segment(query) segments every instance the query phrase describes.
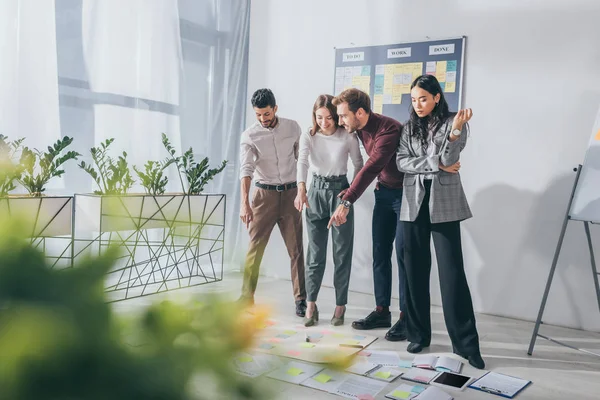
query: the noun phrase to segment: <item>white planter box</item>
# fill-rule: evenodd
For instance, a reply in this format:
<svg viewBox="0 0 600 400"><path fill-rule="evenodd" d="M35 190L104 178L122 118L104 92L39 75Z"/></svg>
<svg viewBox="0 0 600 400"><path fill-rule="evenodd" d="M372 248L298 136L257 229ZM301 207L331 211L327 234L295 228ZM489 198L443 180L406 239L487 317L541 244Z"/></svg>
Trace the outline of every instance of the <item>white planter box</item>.
<svg viewBox="0 0 600 400"><path fill-rule="evenodd" d="M88 254L101 254L110 244L120 246L124 254L107 278L107 290L112 293L111 299L115 301L222 280L222 269L225 217L225 194L186 195L182 194L149 195L139 194L120 196L111 195L75 194L75 206L74 235L75 259Z"/></svg>
<svg viewBox="0 0 600 400"><path fill-rule="evenodd" d="M22 218L22 224L25 224L25 230L34 245L43 252L53 268L63 268L71 266L72 256L71 250L73 226L73 196L52 196L44 197L12 196L5 198L0 198L0 215L16 218Z"/></svg>

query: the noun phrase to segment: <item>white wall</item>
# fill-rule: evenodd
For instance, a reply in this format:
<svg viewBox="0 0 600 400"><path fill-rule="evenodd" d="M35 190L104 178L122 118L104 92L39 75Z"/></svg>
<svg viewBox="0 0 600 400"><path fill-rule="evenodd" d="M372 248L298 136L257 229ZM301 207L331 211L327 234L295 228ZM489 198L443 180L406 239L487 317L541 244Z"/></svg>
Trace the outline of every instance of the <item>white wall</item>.
<svg viewBox="0 0 600 400"><path fill-rule="evenodd" d="M582 162L600 100L600 50L597 23L600 16L600 2L593 0L484 1L480 0L430 1L386 0L300 1L252 0L248 96L261 87L270 87L277 97L280 115L297 119L303 127L309 124L312 104L318 94L332 92L334 75L334 48L407 42L467 35L464 105L474 109L471 138L462 158L462 179L475 216L463 226L463 243L467 272L476 311L531 320L536 317L574 177L572 168ZM568 230L563 252L544 318L545 322L600 331L600 321L582 224L573 222ZM372 292L370 220L374 197L368 190L357 204L357 224L351 290ZM261 270L264 274L289 278L289 260L279 233L274 232ZM437 275L432 276L433 303L440 303ZM600 229L593 228L592 235L600 255ZM248 123L253 122L253 113L248 105ZM331 285L331 267L325 283ZM237 249L242 257L246 247Z"/></svg>

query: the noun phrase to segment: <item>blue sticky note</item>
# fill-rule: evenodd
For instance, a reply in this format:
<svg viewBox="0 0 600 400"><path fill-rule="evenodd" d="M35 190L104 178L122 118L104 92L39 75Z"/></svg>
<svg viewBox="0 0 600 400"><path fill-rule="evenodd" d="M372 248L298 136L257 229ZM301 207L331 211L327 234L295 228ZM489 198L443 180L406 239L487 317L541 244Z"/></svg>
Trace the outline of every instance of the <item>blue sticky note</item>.
<svg viewBox="0 0 600 400"><path fill-rule="evenodd" d="M443 82L440 82L440 84L442 91L445 91L445 84L447 83Z"/></svg>
<svg viewBox="0 0 600 400"><path fill-rule="evenodd" d="M365 338L365 336L356 335L352 338L355 340L364 340Z"/></svg>
<svg viewBox="0 0 600 400"><path fill-rule="evenodd" d="M289 335L282 334L278 334L276 337L284 339L286 339L290 337Z"/></svg>
<svg viewBox="0 0 600 400"><path fill-rule="evenodd" d="M412 368L412 361L410 361L400 360L398 364L399 367L408 368Z"/></svg>
<svg viewBox="0 0 600 400"><path fill-rule="evenodd" d="M457 61L455 60L449 60L451 61L447 61L447 71L456 71L457 69Z"/></svg>
<svg viewBox="0 0 600 400"><path fill-rule="evenodd" d="M425 389L424 387L418 386L413 386L411 390L414 393L420 393L424 391Z"/></svg>
<svg viewBox="0 0 600 400"><path fill-rule="evenodd" d="M319 333L312 333L308 335L310 339L319 339L323 337L323 334Z"/></svg>
<svg viewBox="0 0 600 400"><path fill-rule="evenodd" d="M259 348L266 349L268 350L273 348L274 346L271 344L267 343L263 343L259 345Z"/></svg>
<svg viewBox="0 0 600 400"><path fill-rule="evenodd" d="M367 65L362 67L362 71L361 75L364 76L370 76L370 65Z"/></svg>

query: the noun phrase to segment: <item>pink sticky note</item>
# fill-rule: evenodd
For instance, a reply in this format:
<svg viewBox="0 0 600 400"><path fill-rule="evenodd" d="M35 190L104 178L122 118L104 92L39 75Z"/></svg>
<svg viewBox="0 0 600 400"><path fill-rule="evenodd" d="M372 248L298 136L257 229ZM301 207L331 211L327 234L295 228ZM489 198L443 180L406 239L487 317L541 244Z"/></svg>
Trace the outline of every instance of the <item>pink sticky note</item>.
<svg viewBox="0 0 600 400"><path fill-rule="evenodd" d="M268 339L269 342L274 343L280 343L281 341L281 339L277 338L272 338Z"/></svg>
<svg viewBox="0 0 600 400"><path fill-rule="evenodd" d="M371 353L366 351L361 351L357 354L360 356L362 356L367 357L371 355Z"/></svg>
<svg viewBox="0 0 600 400"><path fill-rule="evenodd" d="M275 322L271 320L267 320L266 323L266 325L271 326L275 325Z"/></svg>
<svg viewBox="0 0 600 400"><path fill-rule="evenodd" d="M291 350L287 352L288 355L296 357L301 355L301 352L299 351Z"/></svg>
<svg viewBox="0 0 600 400"><path fill-rule="evenodd" d="M417 376L416 375L415 380L420 381L424 383L428 382L430 379L427 377L421 376Z"/></svg>
<svg viewBox="0 0 600 400"><path fill-rule="evenodd" d="M369 394L360 394L362 395L358 395L357 398L359 400L375 400L374 397Z"/></svg>
<svg viewBox="0 0 600 400"><path fill-rule="evenodd" d="M330 334L332 334L335 332L328 330L324 330L320 332L324 335Z"/></svg>

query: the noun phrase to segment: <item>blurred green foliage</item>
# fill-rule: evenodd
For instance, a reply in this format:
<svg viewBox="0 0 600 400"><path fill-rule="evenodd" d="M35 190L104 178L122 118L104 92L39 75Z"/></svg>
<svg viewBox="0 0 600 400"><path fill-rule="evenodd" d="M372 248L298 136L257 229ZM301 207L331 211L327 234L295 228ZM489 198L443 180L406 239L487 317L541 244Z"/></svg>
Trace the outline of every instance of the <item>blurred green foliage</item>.
<svg viewBox="0 0 600 400"><path fill-rule="evenodd" d="M259 383L237 375L231 369L230 360L239 352L249 347L257 327L264 322L265 313L248 314L215 297L207 297L187 305L163 302L150 306L127 318L114 313L104 294L104 277L119 255L119 248L112 248L100 257L90 258L67 270L50 270L42 254L27 241L18 221L14 219L0 222L0 400L109 400L129 400L256 399L265 399L269 397Z"/></svg>

